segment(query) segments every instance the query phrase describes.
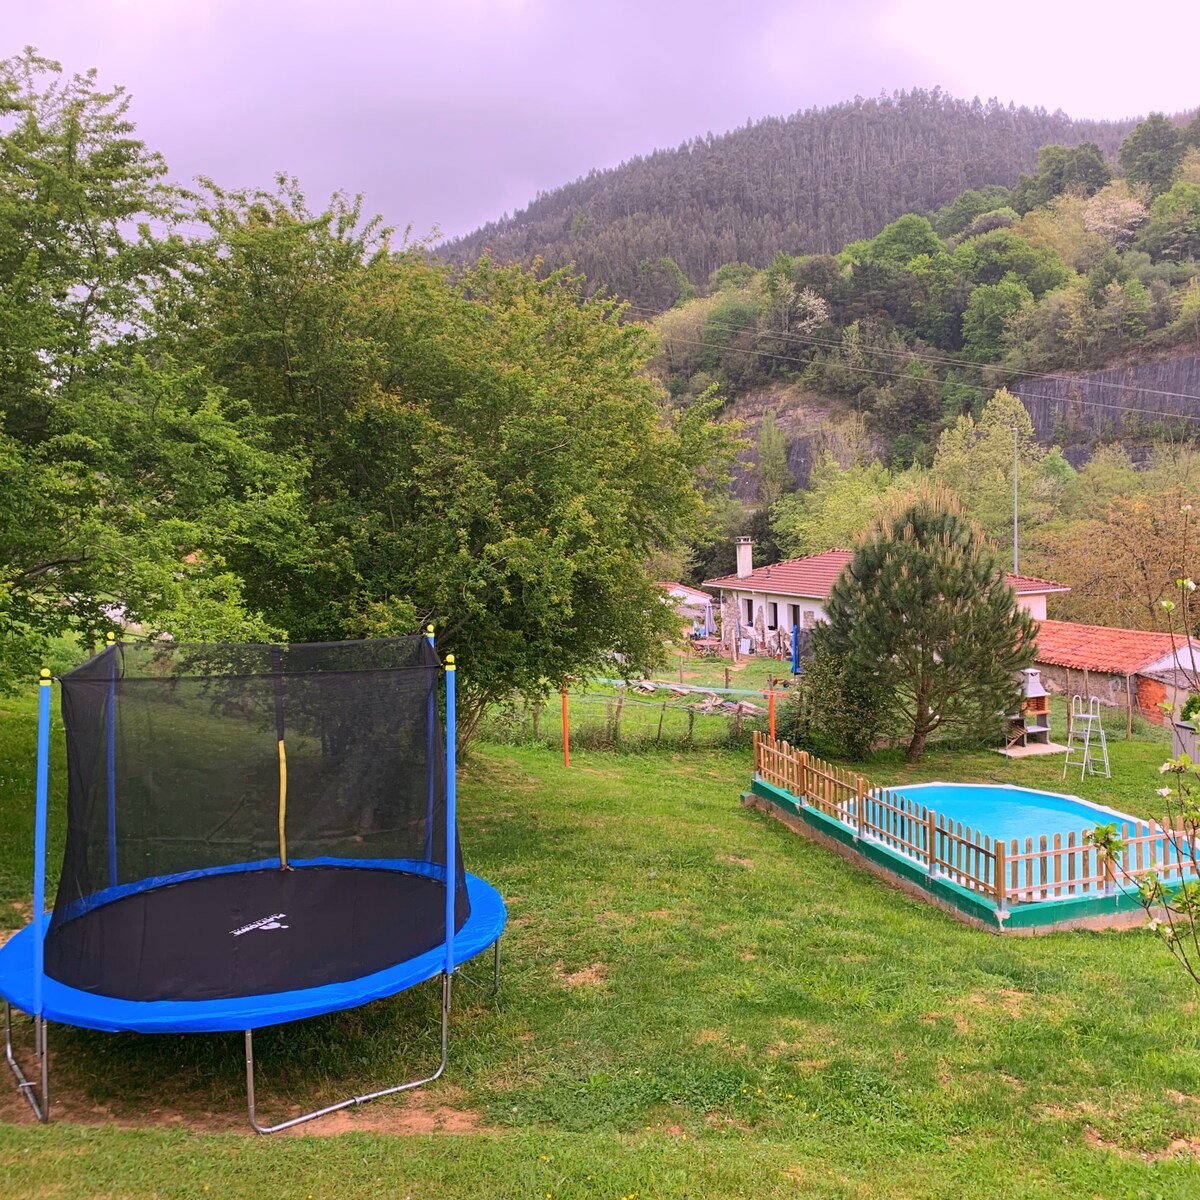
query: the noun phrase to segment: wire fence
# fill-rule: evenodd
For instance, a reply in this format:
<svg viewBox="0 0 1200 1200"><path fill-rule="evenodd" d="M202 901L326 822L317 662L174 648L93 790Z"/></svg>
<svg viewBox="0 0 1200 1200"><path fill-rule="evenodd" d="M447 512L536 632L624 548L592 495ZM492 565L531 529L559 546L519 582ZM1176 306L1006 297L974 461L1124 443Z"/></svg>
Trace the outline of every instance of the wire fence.
<svg viewBox="0 0 1200 1200"><path fill-rule="evenodd" d="M811 742L803 731L811 727L812 698L801 677L777 676L761 687L723 687L696 682L595 680L577 684L567 692L570 747L582 750L608 750L628 753L658 749L677 751L750 748L753 732L771 733L770 708L773 694L777 736L825 754L824 740L814 735ZM483 740L501 744L542 746L561 751L563 743L561 697L557 694L539 700L514 699L490 710L479 729ZM1171 729L1135 713L1130 723L1125 709L1100 705L1101 723L1109 742L1124 740L1129 732L1134 739L1170 745ZM1069 696L1054 695L1051 704L1051 741L1066 745ZM930 744L953 748L980 748L980 742L943 731L931 737ZM994 749L1004 745L1000 731Z"/></svg>
<svg viewBox="0 0 1200 1200"><path fill-rule="evenodd" d="M659 748L672 750L749 748L754 732L769 729L770 695L748 689L719 689L657 681L643 681L626 685L605 682L567 692L570 746L574 749L632 752ZM481 736L487 741L563 748L561 699L556 696L540 701L517 700L491 710L481 728Z"/></svg>

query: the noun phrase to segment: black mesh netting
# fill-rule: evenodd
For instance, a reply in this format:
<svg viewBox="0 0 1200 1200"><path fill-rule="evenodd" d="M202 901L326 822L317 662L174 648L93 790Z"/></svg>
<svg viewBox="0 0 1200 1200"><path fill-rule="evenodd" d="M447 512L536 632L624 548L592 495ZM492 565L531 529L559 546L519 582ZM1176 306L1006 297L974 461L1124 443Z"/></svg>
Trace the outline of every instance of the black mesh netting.
<svg viewBox="0 0 1200 1200"><path fill-rule="evenodd" d="M265 993L351 979L407 959L444 941L445 749L439 714L440 662L424 636L401 639L286 646L236 645L118 644L62 677L62 698L68 757L68 830L62 875L46 946L47 974L79 988L134 999L192 999ZM470 914L461 855L456 862L456 929ZM280 741L286 765L286 788L281 790Z"/></svg>

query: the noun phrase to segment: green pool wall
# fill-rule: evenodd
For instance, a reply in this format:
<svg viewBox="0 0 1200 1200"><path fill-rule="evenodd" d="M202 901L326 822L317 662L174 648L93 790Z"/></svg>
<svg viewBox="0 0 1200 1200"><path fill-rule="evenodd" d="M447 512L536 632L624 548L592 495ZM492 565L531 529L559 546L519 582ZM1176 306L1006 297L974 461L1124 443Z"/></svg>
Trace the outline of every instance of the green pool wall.
<svg viewBox="0 0 1200 1200"><path fill-rule="evenodd" d="M993 902L945 878L930 875L921 865L879 843L859 837L847 826L798 800L789 793L755 776L750 791L741 798L745 805L759 808L804 836L825 845L907 893L926 900L968 924L1000 934L1034 934L1081 928L1123 928L1145 924L1146 914L1136 899L1123 893L1088 895L1014 904L1001 912Z"/></svg>

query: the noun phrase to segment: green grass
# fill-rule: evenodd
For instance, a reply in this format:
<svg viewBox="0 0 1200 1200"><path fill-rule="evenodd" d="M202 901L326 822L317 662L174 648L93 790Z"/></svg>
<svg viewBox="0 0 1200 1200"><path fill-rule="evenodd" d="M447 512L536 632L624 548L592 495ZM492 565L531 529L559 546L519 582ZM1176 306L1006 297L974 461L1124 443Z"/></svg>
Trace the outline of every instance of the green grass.
<svg viewBox="0 0 1200 1200"><path fill-rule="evenodd" d="M420 1105L460 1109L478 1131L393 1138L369 1131L293 1141L196 1130L237 1127L241 1102L241 1045L237 1035L141 1038L53 1028L54 1079L71 1121L37 1129L1 1100L0 1171L7 1197L245 1196L580 1197L1105 1197L1194 1197L1200 1193L1200 1039L1195 992L1153 937L1141 931L1004 940L969 929L736 803L750 776L749 753L577 753L568 772L548 749L485 745L466 763L460 792L467 865L499 886L511 910L499 1001L462 982L457 988L449 1075L416 1100L380 1100L361 1115L380 1126ZM437 999L434 983L377 1005L264 1033L258 1042L262 1115L392 1082L428 1062L434 1051ZM0 901L28 898L32 704L24 699L0 716ZM867 766L872 780L997 778L1039 787L1060 787L1061 762L935 751L916 769L889 753ZM1068 789L1136 812L1152 812L1161 743L1111 743L1115 780L1073 782ZM191 1129L164 1127L176 1115Z"/></svg>

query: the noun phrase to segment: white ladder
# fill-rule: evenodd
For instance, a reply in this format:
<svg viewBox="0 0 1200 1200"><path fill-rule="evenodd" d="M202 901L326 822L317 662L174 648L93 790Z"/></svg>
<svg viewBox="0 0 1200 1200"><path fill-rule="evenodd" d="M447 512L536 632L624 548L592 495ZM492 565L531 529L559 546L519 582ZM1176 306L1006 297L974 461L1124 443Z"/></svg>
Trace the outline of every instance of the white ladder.
<svg viewBox="0 0 1200 1200"><path fill-rule="evenodd" d="M1074 695L1071 702L1070 723L1067 754L1064 764L1063 779L1071 766L1079 766L1081 780L1085 774L1111 776L1105 732L1102 725L1098 698L1091 697L1085 710L1082 696Z"/></svg>

